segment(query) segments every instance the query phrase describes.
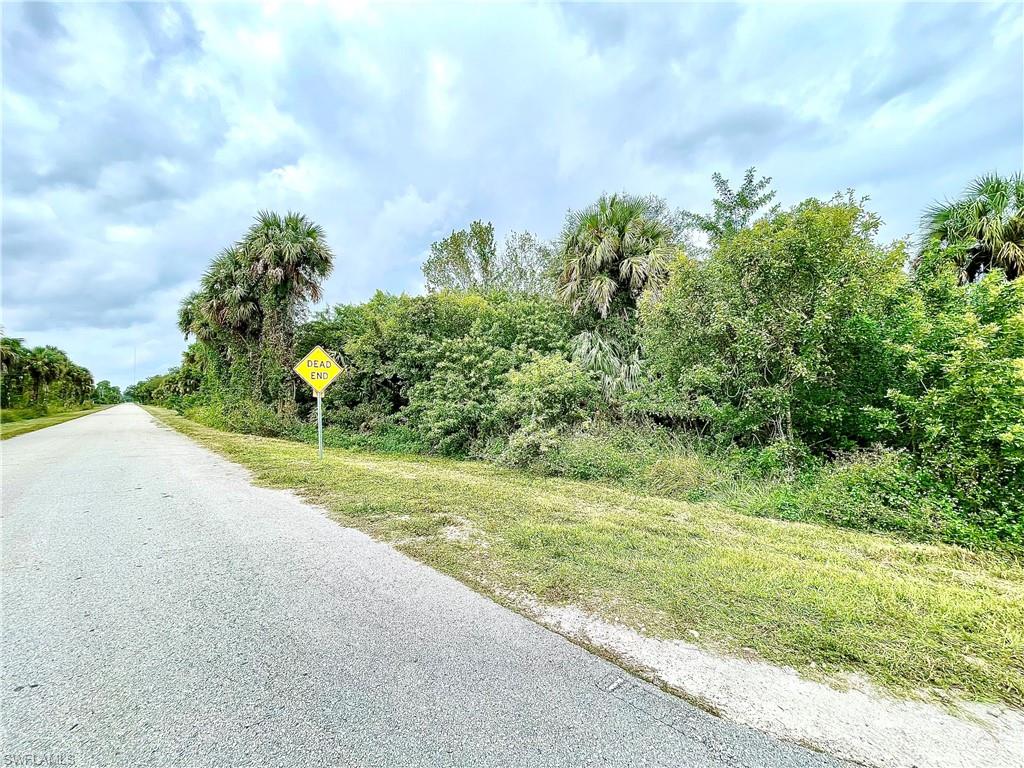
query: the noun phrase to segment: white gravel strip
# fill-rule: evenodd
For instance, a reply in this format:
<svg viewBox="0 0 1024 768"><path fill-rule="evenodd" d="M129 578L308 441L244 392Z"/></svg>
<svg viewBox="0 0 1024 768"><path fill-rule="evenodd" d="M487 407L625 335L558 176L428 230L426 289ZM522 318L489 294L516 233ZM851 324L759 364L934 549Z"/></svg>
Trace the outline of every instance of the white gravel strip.
<svg viewBox="0 0 1024 768"><path fill-rule="evenodd" d="M720 655L684 642L647 637L627 627L604 621L575 608L546 606L523 596L512 596L516 603L539 622L573 639L604 650L633 668L648 670L659 681L715 708L725 719L750 726L794 742L806 744L842 758L881 768L1024 768L1024 712L1002 706L960 702L960 716L928 702L897 700L864 681L856 681L850 689L842 690L800 677L794 670L756 661Z"/></svg>

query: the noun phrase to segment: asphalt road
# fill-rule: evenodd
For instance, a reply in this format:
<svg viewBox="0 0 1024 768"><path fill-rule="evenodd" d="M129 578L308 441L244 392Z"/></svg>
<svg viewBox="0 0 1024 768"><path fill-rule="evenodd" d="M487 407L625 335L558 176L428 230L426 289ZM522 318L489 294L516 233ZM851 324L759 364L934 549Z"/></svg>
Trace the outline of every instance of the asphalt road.
<svg viewBox="0 0 1024 768"><path fill-rule="evenodd" d="M45 756L49 765L349 766L836 766L831 759L715 718L621 671L617 667L361 533L343 528L286 492L255 488L242 470L161 425L133 404L122 406L2 442L2 686L3 765Z"/></svg>

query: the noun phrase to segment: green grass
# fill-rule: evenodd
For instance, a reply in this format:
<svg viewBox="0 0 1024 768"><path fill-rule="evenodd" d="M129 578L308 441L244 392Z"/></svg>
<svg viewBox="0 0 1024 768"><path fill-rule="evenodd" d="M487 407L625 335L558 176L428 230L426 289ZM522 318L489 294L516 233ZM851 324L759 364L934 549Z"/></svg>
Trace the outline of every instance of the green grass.
<svg viewBox="0 0 1024 768"><path fill-rule="evenodd" d="M749 647L765 659L819 678L857 672L898 693L919 695L938 692L1024 707L1024 562L1012 553L980 552L819 525L753 517L735 512L714 500L688 501L640 494L607 484L540 477L479 462L330 450L320 463L315 448L301 443L217 431L158 408L149 409L160 419L206 446L248 467L260 485L295 489L303 497L328 509L339 523L360 529L500 600L509 592L524 592L552 604L571 604L658 636L691 640L692 629L708 647L730 653Z"/></svg>
<svg viewBox="0 0 1024 768"><path fill-rule="evenodd" d="M45 416L27 419L21 418L14 420L8 419L6 414L0 413L0 440L8 439L16 436L45 428L103 410L110 407L110 405L103 405L97 407L49 414Z"/></svg>

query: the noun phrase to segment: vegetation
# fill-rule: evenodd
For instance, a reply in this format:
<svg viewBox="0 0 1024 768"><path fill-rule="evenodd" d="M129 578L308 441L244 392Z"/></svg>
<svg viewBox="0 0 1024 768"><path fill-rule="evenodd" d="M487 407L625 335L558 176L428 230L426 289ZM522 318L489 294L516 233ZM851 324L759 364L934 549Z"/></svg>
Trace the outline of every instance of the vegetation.
<svg viewBox="0 0 1024 768"><path fill-rule="evenodd" d="M1024 273L1024 174L1019 172L1005 178L991 173L971 182L961 200L932 205L924 215L924 235L930 247L925 254L954 265L961 283L973 282L993 270L1002 270L1011 281Z"/></svg>
<svg viewBox="0 0 1024 768"><path fill-rule="evenodd" d="M921 544L829 526L782 522L734 512L715 500L686 501L624 490L607 484L537 477L482 462L331 450L320 463L312 445L214 430L164 410L153 410L167 423L252 470L257 483L293 489L328 510L338 521L393 544L410 555L505 601L510 593L532 594L550 602L569 603L658 636L684 638L727 651L753 650L763 658L818 677L854 671L901 692L917 695L928 689L1019 706L1024 702L1024 571L1015 555L973 551L943 544ZM541 427L558 419L583 420L595 392L564 357L543 356L531 359L512 378L502 400L502 418L515 426L535 418ZM686 490L756 495L758 491L726 478L724 464L661 443L662 454L643 470L659 493L685 497ZM824 492L844 494L853 486L870 495L875 473L884 478L889 465L872 461L848 468L845 481L836 469ZM654 457L661 437L644 433L638 451ZM604 436L623 455L637 441ZM724 480L731 489L713 489Z"/></svg>
<svg viewBox="0 0 1024 768"><path fill-rule="evenodd" d="M212 427L310 440L314 400L305 388L297 390L289 365L319 343L343 362L347 374L330 387L324 402L327 445L477 458L542 474L601 480L638 492L693 502L711 501L732 512L899 534L919 540L1019 551L1024 547L1024 283L1016 279L1019 177L981 179L963 200L927 214L921 247L878 241L879 219L851 193L781 209L769 182L750 169L736 191L719 174L710 214L675 213L660 199L613 194L568 215L559 240L547 246L530 234L514 235L499 254L492 225L478 221L435 244L424 267L427 296L378 294L363 304L334 306L308 318L307 302L317 299L333 258L321 230L302 216L263 213L247 234L218 257L181 310L181 330L196 339L177 369L128 388L128 396L140 402L165 404ZM707 248L686 247L700 236Z"/></svg>
<svg viewBox="0 0 1024 768"><path fill-rule="evenodd" d="M735 192L722 174L716 172L712 176L716 196L712 203L713 211L707 215L695 212L683 212L682 217L686 225L691 229L704 234L712 246L720 245L725 240L750 226L755 219L761 216L772 217L780 211L779 204L772 204L777 194L771 187L771 177L763 177L755 181L755 168L749 168L745 173L743 182ZM704 256L708 249L699 249Z"/></svg>
<svg viewBox="0 0 1024 768"><path fill-rule="evenodd" d="M5 423L2 432L4 437L50 425L89 412L94 403L111 403L120 401L120 393L107 382L101 382L104 386L101 390L93 387L93 377L87 369L75 363L61 350L53 346L26 347L22 339L2 335L0 339L0 422ZM39 420L35 426L21 425L16 429L9 425L13 422L23 422L27 420ZM98 399L96 394L102 394L105 399ZM46 417L55 417L47 422Z"/></svg>
<svg viewBox="0 0 1024 768"><path fill-rule="evenodd" d="M123 402L123 397L119 388L113 385L107 380L103 380L97 383L93 391L92 398L93 402L100 404L113 404Z"/></svg>
<svg viewBox="0 0 1024 768"><path fill-rule="evenodd" d="M506 241L504 251L499 253L496 243L493 224L473 221L467 230L454 231L446 238L433 244L422 268L427 290L431 292L447 291L484 293L494 291L529 294L548 292L553 284L554 259L552 250L528 232L510 233Z"/></svg>

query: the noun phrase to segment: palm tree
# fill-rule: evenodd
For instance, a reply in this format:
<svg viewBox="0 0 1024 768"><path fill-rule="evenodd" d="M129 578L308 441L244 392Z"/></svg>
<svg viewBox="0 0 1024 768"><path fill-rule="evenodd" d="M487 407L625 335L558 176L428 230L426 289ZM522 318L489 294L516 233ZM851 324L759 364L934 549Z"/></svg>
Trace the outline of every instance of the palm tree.
<svg viewBox="0 0 1024 768"><path fill-rule="evenodd" d="M285 410L294 400L294 379L289 373L298 314L307 302L320 300L322 282L332 271L334 257L322 228L301 214L291 212L283 217L273 212L261 211L241 243L250 277L258 287L264 318L262 340L270 349L277 362L278 373L273 380L284 387L274 389L278 392L279 411Z"/></svg>
<svg viewBox="0 0 1024 768"><path fill-rule="evenodd" d="M577 313L584 309L594 309L601 318L606 318L616 305L625 310L633 309L644 289L660 287L666 276L669 258L672 253L676 232L663 202L656 198L627 195L602 195L596 203L580 211L573 211L568 215L559 243L562 267L558 283L558 295Z"/></svg>
<svg viewBox="0 0 1024 768"><path fill-rule="evenodd" d="M995 173L981 176L969 185L960 200L934 204L926 210L922 222L924 252L918 258L919 265L931 255L950 261L958 268L960 283L971 283L993 269L1002 269L1010 280L1020 277L1024 269L1024 175L1018 172L1004 178Z"/></svg>
<svg viewBox="0 0 1024 768"><path fill-rule="evenodd" d="M23 363L28 351L25 347L23 339L4 336L0 338L0 371L5 374L18 368Z"/></svg>
<svg viewBox="0 0 1024 768"><path fill-rule="evenodd" d="M22 375L29 350L24 346L23 339L4 336L0 338L0 405L7 407L12 403L12 391L22 392Z"/></svg>
<svg viewBox="0 0 1024 768"><path fill-rule="evenodd" d="M321 282L329 276L333 268L333 254L327 243L324 230L302 214L289 212L284 218L274 212L261 211L245 237L242 244L253 278L268 289L278 304L293 307L296 303L321 300Z"/></svg>
<svg viewBox="0 0 1024 768"><path fill-rule="evenodd" d="M38 405L45 397L46 386L59 379L65 370L69 361L64 353L52 346L32 348L26 359L25 366L32 383L32 401Z"/></svg>
<svg viewBox="0 0 1024 768"><path fill-rule="evenodd" d="M250 269L239 247L225 249L214 259L201 280L200 290L191 293L184 297L179 307L178 326L186 338L192 336L207 344L215 343L218 333L222 332L242 342L252 342L259 338L263 323L263 311L255 282L250 275Z"/></svg>
<svg viewBox="0 0 1024 768"><path fill-rule="evenodd" d="M93 391L94 384L91 372L81 366L72 363L67 366L62 378L66 385L66 394L68 403L82 403L89 398Z"/></svg>

